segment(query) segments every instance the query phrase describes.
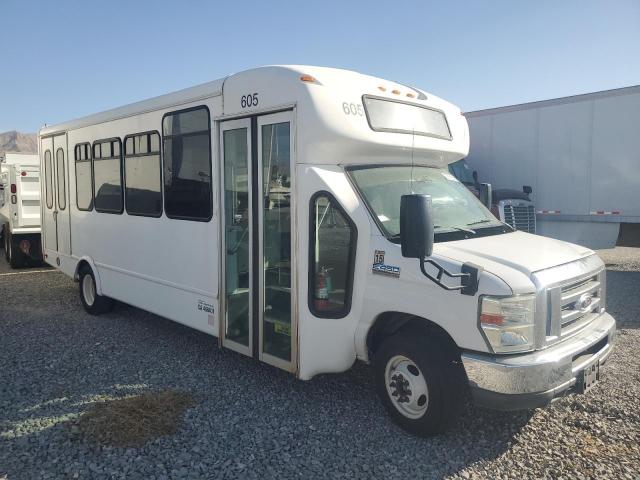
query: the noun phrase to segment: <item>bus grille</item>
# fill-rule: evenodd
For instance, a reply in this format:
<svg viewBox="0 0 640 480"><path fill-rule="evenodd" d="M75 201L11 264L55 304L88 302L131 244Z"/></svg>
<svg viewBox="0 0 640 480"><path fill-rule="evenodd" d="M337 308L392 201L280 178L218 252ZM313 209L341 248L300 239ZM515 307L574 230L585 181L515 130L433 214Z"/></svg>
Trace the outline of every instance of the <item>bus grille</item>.
<svg viewBox="0 0 640 480"><path fill-rule="evenodd" d="M577 281L570 281L549 290L549 301L550 321L548 335L552 335L554 330L557 336L561 338L576 332L581 329L602 313L604 308L605 284L605 275L603 271Z"/></svg>
<svg viewBox="0 0 640 480"><path fill-rule="evenodd" d="M503 206L504 218L504 222L516 229L530 233L535 233L535 209L533 205L518 205L506 204Z"/></svg>

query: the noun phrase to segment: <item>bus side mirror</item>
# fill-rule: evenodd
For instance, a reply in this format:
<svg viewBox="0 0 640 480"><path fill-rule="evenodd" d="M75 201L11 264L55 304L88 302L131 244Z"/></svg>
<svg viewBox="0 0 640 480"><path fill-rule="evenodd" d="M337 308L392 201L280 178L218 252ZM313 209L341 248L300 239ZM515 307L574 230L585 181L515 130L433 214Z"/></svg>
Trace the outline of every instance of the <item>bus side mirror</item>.
<svg viewBox="0 0 640 480"><path fill-rule="evenodd" d="M532 187L530 186L524 185L523 188L523 192L528 195L530 195L532 192Z"/></svg>
<svg viewBox="0 0 640 480"><path fill-rule="evenodd" d="M430 195L413 194L401 196L400 215L400 227L401 249L403 257L423 259L430 256L433 250L434 234L433 216L431 206L431 199Z"/></svg>
<svg viewBox="0 0 640 480"><path fill-rule="evenodd" d="M492 185L489 183L483 183L479 185L479 198L482 203L490 210L492 206Z"/></svg>

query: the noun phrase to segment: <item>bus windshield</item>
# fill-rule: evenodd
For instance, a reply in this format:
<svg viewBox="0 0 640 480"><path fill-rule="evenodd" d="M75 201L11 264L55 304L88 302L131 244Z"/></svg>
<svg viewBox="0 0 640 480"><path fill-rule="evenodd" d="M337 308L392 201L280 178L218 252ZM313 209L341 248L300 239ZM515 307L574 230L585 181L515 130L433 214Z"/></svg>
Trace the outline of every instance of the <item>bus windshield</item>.
<svg viewBox="0 0 640 480"><path fill-rule="evenodd" d="M468 163L463 159L454 162L449 164L448 168L451 173L461 182L466 185L475 185L475 183L472 172L469 167Z"/></svg>
<svg viewBox="0 0 640 480"><path fill-rule="evenodd" d="M400 200L402 195L414 193L431 195L435 234L458 231L473 234L479 229L504 226L468 189L446 170L429 167L408 165L406 166L377 166L352 168L349 172L353 180L386 236L392 238L399 238L400 230Z"/></svg>

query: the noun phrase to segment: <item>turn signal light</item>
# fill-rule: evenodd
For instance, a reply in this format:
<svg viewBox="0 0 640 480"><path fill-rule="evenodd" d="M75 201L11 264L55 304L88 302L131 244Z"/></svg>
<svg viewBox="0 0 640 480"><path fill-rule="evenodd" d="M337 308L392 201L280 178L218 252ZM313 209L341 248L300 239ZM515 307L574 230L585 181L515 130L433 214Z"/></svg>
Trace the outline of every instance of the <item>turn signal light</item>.
<svg viewBox="0 0 640 480"><path fill-rule="evenodd" d="M17 189L16 184L11 184L10 190L12 194L13 194L17 193Z"/></svg>
<svg viewBox="0 0 640 480"><path fill-rule="evenodd" d="M482 324L489 325L496 325L500 326L504 323L504 319L503 315L491 314L486 313L482 313L480 316L480 320Z"/></svg>

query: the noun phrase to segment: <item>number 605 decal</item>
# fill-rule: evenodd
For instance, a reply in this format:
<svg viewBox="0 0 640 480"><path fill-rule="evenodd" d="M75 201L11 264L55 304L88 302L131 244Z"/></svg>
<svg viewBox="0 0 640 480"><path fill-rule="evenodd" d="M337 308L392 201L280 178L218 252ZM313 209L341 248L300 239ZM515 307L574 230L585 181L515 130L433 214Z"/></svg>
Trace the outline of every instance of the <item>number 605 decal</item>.
<svg viewBox="0 0 640 480"><path fill-rule="evenodd" d="M258 93L254 93L250 94L244 95L241 98L241 106L242 108L253 107L258 106Z"/></svg>
<svg viewBox="0 0 640 480"><path fill-rule="evenodd" d="M345 102L343 102L342 107L345 115L364 116L363 106L361 104L357 104Z"/></svg>

